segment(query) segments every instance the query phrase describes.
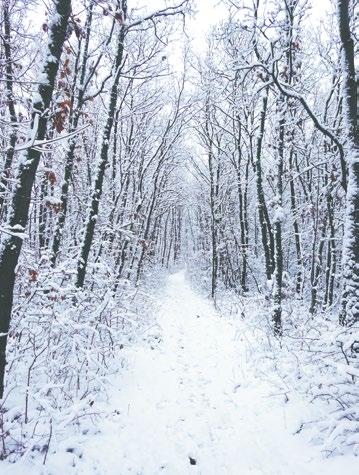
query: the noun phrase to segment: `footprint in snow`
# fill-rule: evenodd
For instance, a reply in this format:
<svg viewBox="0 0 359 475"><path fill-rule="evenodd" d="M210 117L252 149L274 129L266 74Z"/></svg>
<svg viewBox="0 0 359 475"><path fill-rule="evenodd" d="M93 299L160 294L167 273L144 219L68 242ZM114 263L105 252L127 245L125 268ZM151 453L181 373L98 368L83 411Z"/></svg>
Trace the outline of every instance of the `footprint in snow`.
<svg viewBox="0 0 359 475"><path fill-rule="evenodd" d="M190 456L189 457L190 465L196 465L197 463L196 459Z"/></svg>

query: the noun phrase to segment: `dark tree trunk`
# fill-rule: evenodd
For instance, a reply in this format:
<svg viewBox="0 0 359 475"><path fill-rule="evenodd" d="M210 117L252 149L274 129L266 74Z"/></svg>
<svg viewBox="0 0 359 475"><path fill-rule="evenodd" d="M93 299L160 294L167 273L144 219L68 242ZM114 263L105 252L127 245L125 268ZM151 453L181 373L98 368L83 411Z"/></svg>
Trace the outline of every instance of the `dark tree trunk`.
<svg viewBox="0 0 359 475"><path fill-rule="evenodd" d="M257 191L259 223L261 231L262 243L264 252L266 275L268 281L271 280L274 270L274 238L271 226L263 188L262 170L261 161L262 146L264 134L268 99L268 87L266 90L266 94L263 98L262 108L260 118L260 128L257 143L255 166Z"/></svg>
<svg viewBox="0 0 359 475"><path fill-rule="evenodd" d="M242 146L241 141L242 135L240 118L237 117L234 125L238 127L238 137L234 139L236 143L235 148L239 159L233 161L237 176L237 184L239 204L240 239L239 253L241 257L240 272L240 288L243 293L248 292L247 281L247 269L248 239L248 211L247 207L248 201L248 182L250 161L249 158L244 166L244 184L242 178ZM250 148L252 154L252 140Z"/></svg>
<svg viewBox="0 0 359 475"><path fill-rule="evenodd" d="M31 147L24 152L17 175L17 186L13 192L6 229L9 234L3 240L0 258L0 388L0 397L2 397L4 388L4 379L6 360L6 346L12 310L15 279L15 272L22 246L23 239L21 235L26 229L33 185L41 154L38 150ZM65 39L68 21L71 9L71 0L58 0L55 4L55 14L58 20L52 24L48 45L48 53L45 57L50 58L44 65L42 75L47 81L40 84L38 90L38 99L33 104L33 109L30 136L35 136L35 140L44 140L46 135L48 116L45 112L49 109L51 102L62 49Z"/></svg>
<svg viewBox="0 0 359 475"><path fill-rule="evenodd" d="M342 77L343 111L346 121L348 142L346 160L348 171L348 184L346 198L346 208L343 253L343 280L342 307L339 319L341 324L351 324L359 320L359 145L357 115L357 97L354 58L354 43L350 28L350 9L349 0L338 0L339 26L342 54Z"/></svg>
<svg viewBox="0 0 359 475"><path fill-rule="evenodd" d="M67 214L68 204L68 193L74 164L76 143L77 143L76 138L71 138L65 160L65 170L61 190L61 210L55 228L50 261L53 268L54 267L59 253ZM93 1L91 1L89 7L85 27L86 35L81 67L78 92L76 102L73 106L76 108L72 111L69 132L73 132L77 129L81 115L85 91L84 85L88 59L88 52L92 21ZM76 86L76 77L74 83L74 89ZM79 51L78 55L80 55L80 47Z"/></svg>
<svg viewBox="0 0 359 475"><path fill-rule="evenodd" d="M208 159L210 179L210 197L211 219L211 230L212 252L212 259L211 282L211 297L214 298L215 296L217 286L218 268L219 262L217 249L218 245L217 213L218 213L215 181L214 158L213 149L211 145L208 155Z"/></svg>
<svg viewBox="0 0 359 475"><path fill-rule="evenodd" d="M77 276L76 283L77 287L83 287L85 279L88 260L93 241L95 228L98 217L99 206L102 194L103 183L108 160L110 140L114 121L117 102L118 91L118 87L121 74L121 67L123 58L125 34L126 30L122 24L118 40L118 45L115 62L115 77L111 88L107 120L103 133L100 157L100 162L98 168L91 199L90 211L88 216L83 240L77 266ZM122 9L126 17L127 9L127 2L122 1Z"/></svg>
<svg viewBox="0 0 359 475"><path fill-rule="evenodd" d="M329 232L329 236L330 238L328 242L327 252L326 273L326 287L324 301L324 305L326 309L331 306L333 302L336 267L336 245L335 236L336 236L334 224L334 209L332 191L333 190L329 189L327 195L327 209Z"/></svg>
<svg viewBox="0 0 359 475"><path fill-rule="evenodd" d="M284 107L283 97L280 101L280 109L279 113L284 117L280 117L279 126L279 140L277 162L277 168L276 199L277 215L274 221L275 258L274 284L273 297L274 306L272 319L273 317L274 334L278 336L282 336L282 296L283 274L283 259L282 236L282 211L283 179L284 157L284 123L285 123L283 107Z"/></svg>
<svg viewBox="0 0 359 475"><path fill-rule="evenodd" d="M0 181L0 217L5 217L4 208L4 201L7 188L7 180L9 176L14 155L17 136L16 128L17 118L15 108L15 101L13 91L13 74L12 65L11 42L10 11L9 13L9 0L4 0L3 7L4 36L3 37L4 53L6 65L6 74L5 78L6 90L6 99L8 106L11 130L9 140L9 144L6 151L6 158Z"/></svg>
<svg viewBox="0 0 359 475"><path fill-rule="evenodd" d="M326 217L324 217L324 221L321 227L321 234L320 234L318 247L317 249L314 243L313 250L312 261L311 284L311 302L310 306L309 311L312 315L316 313L318 304L318 289L322 270L323 260L323 253L325 241L327 226ZM319 208L318 210L318 220L319 218Z"/></svg>
<svg viewBox="0 0 359 475"><path fill-rule="evenodd" d="M243 192L243 208L241 216L241 234L242 256L242 264L240 280L240 284L242 292L246 292L249 290L247 284L247 277L248 257L249 235L248 212L248 195L249 173L249 167L250 163L248 159L245 168L245 184Z"/></svg>
<svg viewBox="0 0 359 475"><path fill-rule="evenodd" d="M301 243L301 238L298 220L297 211L297 204L295 186L293 178L290 181L290 195L291 209L293 217L293 225L295 244L297 262L296 285L296 292L299 296L302 292L303 278L303 265ZM293 161L293 150L291 150L289 156L289 164L290 170L294 170Z"/></svg>

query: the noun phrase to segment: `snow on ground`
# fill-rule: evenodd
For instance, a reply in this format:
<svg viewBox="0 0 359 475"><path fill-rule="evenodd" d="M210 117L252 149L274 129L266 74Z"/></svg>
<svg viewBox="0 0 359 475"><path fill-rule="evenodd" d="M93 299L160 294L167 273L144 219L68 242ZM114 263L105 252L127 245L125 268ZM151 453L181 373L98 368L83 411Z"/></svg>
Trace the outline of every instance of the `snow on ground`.
<svg viewBox="0 0 359 475"><path fill-rule="evenodd" d="M59 443L57 454L49 453L46 467L30 465L25 461L1 469L1 474L53 474L120 475L124 474L149 475L161 474L246 475L335 475L342 472L355 475L357 467L355 457L335 457L324 460L319 447L310 445L303 435L292 435L305 401L300 401L289 409L281 399L270 397L272 389L269 384L255 378L247 363L246 349L234 322L218 315L209 301L194 293L186 281L184 271L170 276L164 293L157 327L152 329L152 344L137 343L127 350L128 365L113 381L109 394L107 413L100 422L97 433Z"/></svg>

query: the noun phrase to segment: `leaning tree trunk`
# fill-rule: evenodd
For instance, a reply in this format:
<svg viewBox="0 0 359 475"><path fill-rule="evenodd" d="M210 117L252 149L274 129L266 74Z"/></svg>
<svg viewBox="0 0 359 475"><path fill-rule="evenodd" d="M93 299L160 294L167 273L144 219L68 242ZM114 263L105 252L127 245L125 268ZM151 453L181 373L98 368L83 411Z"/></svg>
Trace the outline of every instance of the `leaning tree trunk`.
<svg viewBox="0 0 359 475"><path fill-rule="evenodd" d="M69 147L66 154L64 175L61 188L61 208L55 228L50 260L52 268L54 267L61 247L61 243L63 236L68 207L69 191L74 164L75 155L75 151L77 143L76 138L72 137L69 142ZM84 101L85 89L84 85L88 61L88 54L92 23L94 1L91 1L88 7L87 16L85 26L85 41L79 78L79 84L76 101L70 122L69 132L71 133L77 129L81 116ZM78 58L80 57L81 52L79 47ZM75 89L77 76L76 75L74 84Z"/></svg>
<svg viewBox="0 0 359 475"><path fill-rule="evenodd" d="M17 131L16 127L17 119L15 108L15 102L13 90L13 71L11 45L11 31L9 5L9 0L4 0L3 7L3 12L4 34L3 38L4 54L6 65L5 72L6 100L8 107L10 123L11 128L8 146L6 150L6 156L5 163L0 180L0 218L5 217L4 208L5 197L8 186L8 179L14 155L17 136Z"/></svg>
<svg viewBox="0 0 359 475"><path fill-rule="evenodd" d="M13 192L5 233L1 243L0 258L0 384L0 397L2 397L4 388L4 377L6 362L6 347L12 309L15 280L15 272L22 246L23 234L27 226L32 189L41 155L39 151L30 146L22 155L17 176L17 185ZM40 77L46 79L39 84L37 97L33 104L33 111L29 138L41 141L45 139L48 120L48 110L51 102L62 49L64 44L71 7L71 0L56 0L55 5L54 19L51 25L45 62Z"/></svg>
<svg viewBox="0 0 359 475"><path fill-rule="evenodd" d="M108 160L110 139L114 122L117 101L119 80L120 80L124 48L124 43L126 28L122 23L119 35L117 52L115 62L115 77L111 88L108 111L107 120L103 133L100 157L98 168L91 199L91 203L83 240L77 266L77 275L76 286L81 288L84 284L89 255L92 246L95 230L95 226L98 216L99 206L102 194L104 177L107 166ZM127 2L124 0L122 4L125 19L126 18L127 8Z"/></svg>
<svg viewBox="0 0 359 475"><path fill-rule="evenodd" d="M351 34L350 25L349 0L338 0L338 13L340 37L342 50L342 76L343 110L347 128L347 150L346 161L348 172L348 184L346 198L346 208L343 251L343 280L342 307L339 318L341 324L350 324L359 321L359 143L357 117L357 100L354 59L354 42Z"/></svg>

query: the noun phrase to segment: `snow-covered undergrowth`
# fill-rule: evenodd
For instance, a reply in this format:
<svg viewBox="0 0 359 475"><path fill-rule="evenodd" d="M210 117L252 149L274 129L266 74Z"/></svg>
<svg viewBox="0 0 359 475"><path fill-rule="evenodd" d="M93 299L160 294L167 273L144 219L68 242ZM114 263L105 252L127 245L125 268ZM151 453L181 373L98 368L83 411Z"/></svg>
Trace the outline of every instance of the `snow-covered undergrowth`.
<svg viewBox="0 0 359 475"><path fill-rule="evenodd" d="M121 281L114 295L108 281L104 278L94 281L91 290L78 290L70 283L71 275L63 268L59 272L50 274L33 272L29 278L23 278L19 290L19 305L14 309L12 329L9 336L7 382L3 403L0 409L0 458L15 463L19 458L36 460L45 463L49 453L56 451L62 444L65 452L73 451L70 440L73 434L85 434L96 432L98 423L106 411L107 392L112 375L120 370L126 364L122 354L124 349L139 338L147 338L147 330L153 326L156 301L147 290L155 283L149 282L136 289L126 280Z"/></svg>
<svg viewBox="0 0 359 475"><path fill-rule="evenodd" d="M267 303L264 299L256 297L241 298L223 293L215 309L210 299L193 290L183 271L169 277L166 285L159 285L160 271L137 290L123 281L115 298L94 285L91 303L87 294L68 289L70 299L51 299L40 321L28 311L21 319L20 308L12 339L19 338L23 352L33 340L33 358L27 358L18 350L12 350L7 397L2 414L2 440L6 460L2 462L0 470L7 475L63 475L116 475L125 473L182 475L188 473L211 475L301 475L355 473L357 446L355 421L358 404L354 356L350 356L340 333L334 334L336 324L321 318L305 321L300 306L287 310L285 332L281 341L273 337ZM345 456L326 457L347 452Z"/></svg>
<svg viewBox="0 0 359 475"><path fill-rule="evenodd" d="M218 307L224 316L231 315L238 328L240 339L246 348L247 362L253 369L253 373L262 381L269 382L273 388L273 397L282 399L289 408L292 401L307 400L309 403L298 416L294 432L308 434L313 442L319 445L325 455L349 453L359 454L359 325L348 328L338 326L336 314L319 314L310 318L302 301L286 301L284 317L284 336L279 339L273 336L270 305L264 297L253 297L243 298L227 294L218 301Z"/></svg>

